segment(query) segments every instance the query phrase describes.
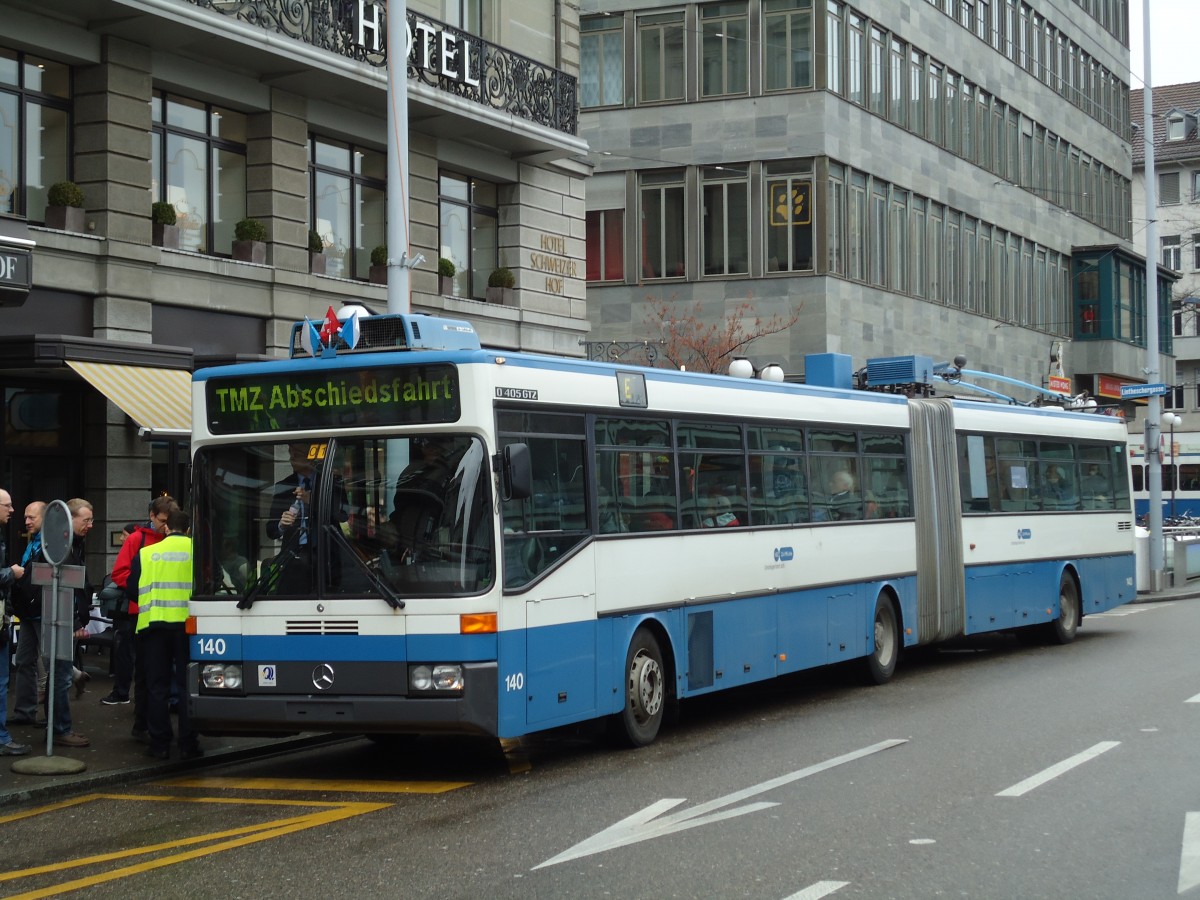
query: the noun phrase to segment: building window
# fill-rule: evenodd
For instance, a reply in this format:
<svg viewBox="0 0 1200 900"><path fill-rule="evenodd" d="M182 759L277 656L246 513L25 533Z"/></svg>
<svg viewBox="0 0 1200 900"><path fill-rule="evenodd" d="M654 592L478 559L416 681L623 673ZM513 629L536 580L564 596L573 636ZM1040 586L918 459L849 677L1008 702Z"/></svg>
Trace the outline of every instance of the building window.
<svg viewBox="0 0 1200 900"><path fill-rule="evenodd" d="M1192 235L1193 253L1193 270L1200 271L1200 233L1196 233Z"/></svg>
<svg viewBox="0 0 1200 900"><path fill-rule="evenodd" d="M924 67L925 59L924 54L916 50L911 50L909 64L909 127L912 132L921 135L924 130Z"/></svg>
<svg viewBox="0 0 1200 900"><path fill-rule="evenodd" d="M855 13L847 12L846 20L847 26L846 51L846 98L858 105L865 105L866 95L864 72L866 64L865 49L864 19Z"/></svg>
<svg viewBox="0 0 1200 900"><path fill-rule="evenodd" d="M1191 198L1192 202L1200 202L1200 170L1193 170L1191 173Z"/></svg>
<svg viewBox="0 0 1200 900"><path fill-rule="evenodd" d="M452 261L456 268L453 283L454 296L478 299L485 298L488 276L498 265L498 189L495 184L473 177L443 171L439 176L440 248L439 255Z"/></svg>
<svg viewBox="0 0 1200 900"><path fill-rule="evenodd" d="M47 191L50 185L69 178L70 142L70 68L60 63L14 51L0 49L0 213L24 216L33 221L43 222Z"/></svg>
<svg viewBox="0 0 1200 900"><path fill-rule="evenodd" d="M685 241L686 213L684 178L681 171L642 174L640 191L642 232L642 273L645 278L683 277L686 273L685 262Z"/></svg>
<svg viewBox="0 0 1200 900"><path fill-rule="evenodd" d="M326 247L328 275L364 279L369 276L371 249L386 242L386 154L325 138L311 137L310 142L310 227L320 235Z"/></svg>
<svg viewBox="0 0 1200 900"><path fill-rule="evenodd" d="M813 51L812 45L813 37L811 0L763 0L765 87L767 91L809 88L813 85L812 59Z"/></svg>
<svg viewBox="0 0 1200 900"><path fill-rule="evenodd" d="M812 171L808 166L785 163L770 163L766 171L766 215L765 240L768 272L781 271L811 271L813 267L812 203L813 189Z"/></svg>
<svg viewBox="0 0 1200 900"><path fill-rule="evenodd" d="M624 222L624 211L620 209L588 211L586 215L586 227L587 281L619 281L624 279L623 242Z"/></svg>
<svg viewBox="0 0 1200 900"><path fill-rule="evenodd" d="M847 276L853 280L862 281L866 280L866 255L868 228L867 180L863 173L851 171L847 208L846 236L848 255Z"/></svg>
<svg viewBox="0 0 1200 900"><path fill-rule="evenodd" d="M582 19L580 41L580 107L619 105L623 102L623 37L622 18L604 16Z"/></svg>
<svg viewBox="0 0 1200 900"><path fill-rule="evenodd" d="M1158 194L1158 205L1172 205L1180 202L1180 177L1179 172L1168 172L1158 174L1159 187Z"/></svg>
<svg viewBox="0 0 1200 900"><path fill-rule="evenodd" d="M879 115L885 115L886 80L885 39L883 30L873 26L870 30L868 55L869 107L871 111Z"/></svg>
<svg viewBox="0 0 1200 900"><path fill-rule="evenodd" d="M748 15L746 2L732 2L699 7L701 37L701 96L707 97L747 93L749 68L748 43Z"/></svg>
<svg viewBox="0 0 1200 900"><path fill-rule="evenodd" d="M702 173L702 254L704 275L748 274L748 239L749 231L748 212L749 184L747 166L723 166L704 169Z"/></svg>
<svg viewBox="0 0 1200 900"><path fill-rule="evenodd" d="M229 109L163 92L155 92L151 102L152 120L152 195L155 200L169 202L175 207L180 236L180 250L227 255L231 252L235 224L246 216L246 115Z"/></svg>
<svg viewBox="0 0 1200 900"><path fill-rule="evenodd" d="M842 4L837 0L829 0L827 7L826 28L826 87L828 91L837 94L842 94L841 64L842 58Z"/></svg>
<svg viewBox="0 0 1200 900"><path fill-rule="evenodd" d="M685 63L683 12L679 12L639 17L638 21L638 102L647 103L683 99Z"/></svg>
<svg viewBox="0 0 1200 900"><path fill-rule="evenodd" d="M1179 235L1161 237L1161 264L1165 267L1177 271L1181 271L1181 239Z"/></svg>
<svg viewBox="0 0 1200 900"><path fill-rule="evenodd" d="M1184 116L1180 113L1170 113L1166 118L1166 139L1169 141L1180 141L1184 139L1186 135L1186 121Z"/></svg>
<svg viewBox="0 0 1200 900"><path fill-rule="evenodd" d="M828 252L827 267L830 274L845 275L844 247L845 243L845 230L844 223L846 198L845 193L845 174L842 165L829 164L827 207L825 213L827 228L827 242Z"/></svg>

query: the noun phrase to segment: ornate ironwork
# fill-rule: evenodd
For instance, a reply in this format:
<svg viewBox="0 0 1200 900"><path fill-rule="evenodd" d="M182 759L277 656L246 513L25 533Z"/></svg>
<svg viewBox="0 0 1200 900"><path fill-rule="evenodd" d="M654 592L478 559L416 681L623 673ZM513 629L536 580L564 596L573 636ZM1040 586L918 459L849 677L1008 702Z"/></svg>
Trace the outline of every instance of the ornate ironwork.
<svg viewBox="0 0 1200 900"><path fill-rule="evenodd" d="M577 78L439 21L410 11L407 15L410 34L418 35L417 22L428 24L435 31L452 35L465 45L471 68L465 79L455 79L417 65L422 49L416 39L408 60L408 76L453 95L571 135L576 135L578 126ZM187 3L228 16L246 24L261 27L321 49L377 67L387 66L386 52L377 53L355 43L352 25L358 0L182 0ZM440 57L435 52L429 57L435 61Z"/></svg>
<svg viewBox="0 0 1200 900"><path fill-rule="evenodd" d="M587 359L595 361L622 361L635 365L654 367L659 357L658 347L662 345L663 341L584 341L579 341L586 349Z"/></svg>

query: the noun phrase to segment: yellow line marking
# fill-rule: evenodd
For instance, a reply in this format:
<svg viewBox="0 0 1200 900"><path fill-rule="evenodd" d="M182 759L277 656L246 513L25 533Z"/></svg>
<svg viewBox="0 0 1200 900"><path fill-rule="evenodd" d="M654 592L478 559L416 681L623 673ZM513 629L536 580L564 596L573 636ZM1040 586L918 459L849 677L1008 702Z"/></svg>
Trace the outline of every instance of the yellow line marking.
<svg viewBox="0 0 1200 900"><path fill-rule="evenodd" d="M71 863L46 866L3 874L3 880L42 874L61 868L137 856L172 848L189 846L204 841L233 838L210 846L198 848L64 883L12 896L10 900L33 900L97 885L281 836L387 808L391 804L358 802L342 804L322 812L269 822L234 830L178 840L157 845L93 857ZM96 795L81 799L131 799L120 795ZM178 801L186 798L138 797L134 799ZM47 810L75 804L66 803L43 808ZM294 806L310 805L298 803Z"/></svg>
<svg viewBox="0 0 1200 900"><path fill-rule="evenodd" d="M197 777L187 777L162 782L166 786L234 790L232 789L294 791L336 791L360 793L403 794L433 794L442 793L470 786L471 782L429 781L403 781L299 779Z"/></svg>

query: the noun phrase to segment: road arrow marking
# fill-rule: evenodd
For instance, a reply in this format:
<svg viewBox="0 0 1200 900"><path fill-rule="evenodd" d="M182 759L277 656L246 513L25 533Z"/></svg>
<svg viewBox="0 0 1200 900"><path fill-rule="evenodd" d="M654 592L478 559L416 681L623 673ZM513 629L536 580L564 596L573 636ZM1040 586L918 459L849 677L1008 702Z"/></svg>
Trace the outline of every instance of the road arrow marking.
<svg viewBox="0 0 1200 900"><path fill-rule="evenodd" d="M790 896L784 900L820 900L848 885L850 882L834 881L822 881L813 884L797 893Z"/></svg>
<svg viewBox="0 0 1200 900"><path fill-rule="evenodd" d="M620 821L556 856L534 867L535 870L604 851L773 807L778 803L762 801L727 809L750 798L827 770L906 743L904 739L891 739L787 774L672 815L663 815L683 803L685 799L663 799Z"/></svg>
<svg viewBox="0 0 1200 900"><path fill-rule="evenodd" d="M1200 812L1187 812L1185 819L1185 825L1183 837L1177 894L1182 894L1200 884Z"/></svg>
<svg viewBox="0 0 1200 900"><path fill-rule="evenodd" d="M1078 754L1060 762L1025 780L996 794L997 797L1019 797L1072 769L1118 746L1120 742L1114 741L1104 741L1096 744L1092 747Z"/></svg>
<svg viewBox="0 0 1200 900"><path fill-rule="evenodd" d="M1200 694L1197 694L1184 702L1191 703L1200 703Z"/></svg>

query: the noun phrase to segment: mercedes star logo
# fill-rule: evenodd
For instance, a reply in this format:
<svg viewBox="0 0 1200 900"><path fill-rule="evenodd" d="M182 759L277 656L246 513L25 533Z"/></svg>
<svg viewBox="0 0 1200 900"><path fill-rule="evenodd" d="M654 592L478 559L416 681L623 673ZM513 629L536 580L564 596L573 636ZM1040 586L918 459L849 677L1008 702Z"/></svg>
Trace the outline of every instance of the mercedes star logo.
<svg viewBox="0 0 1200 900"><path fill-rule="evenodd" d="M327 690L333 686L335 678L335 674L332 665L326 663L316 666L312 673L312 682L315 688L319 691Z"/></svg>

